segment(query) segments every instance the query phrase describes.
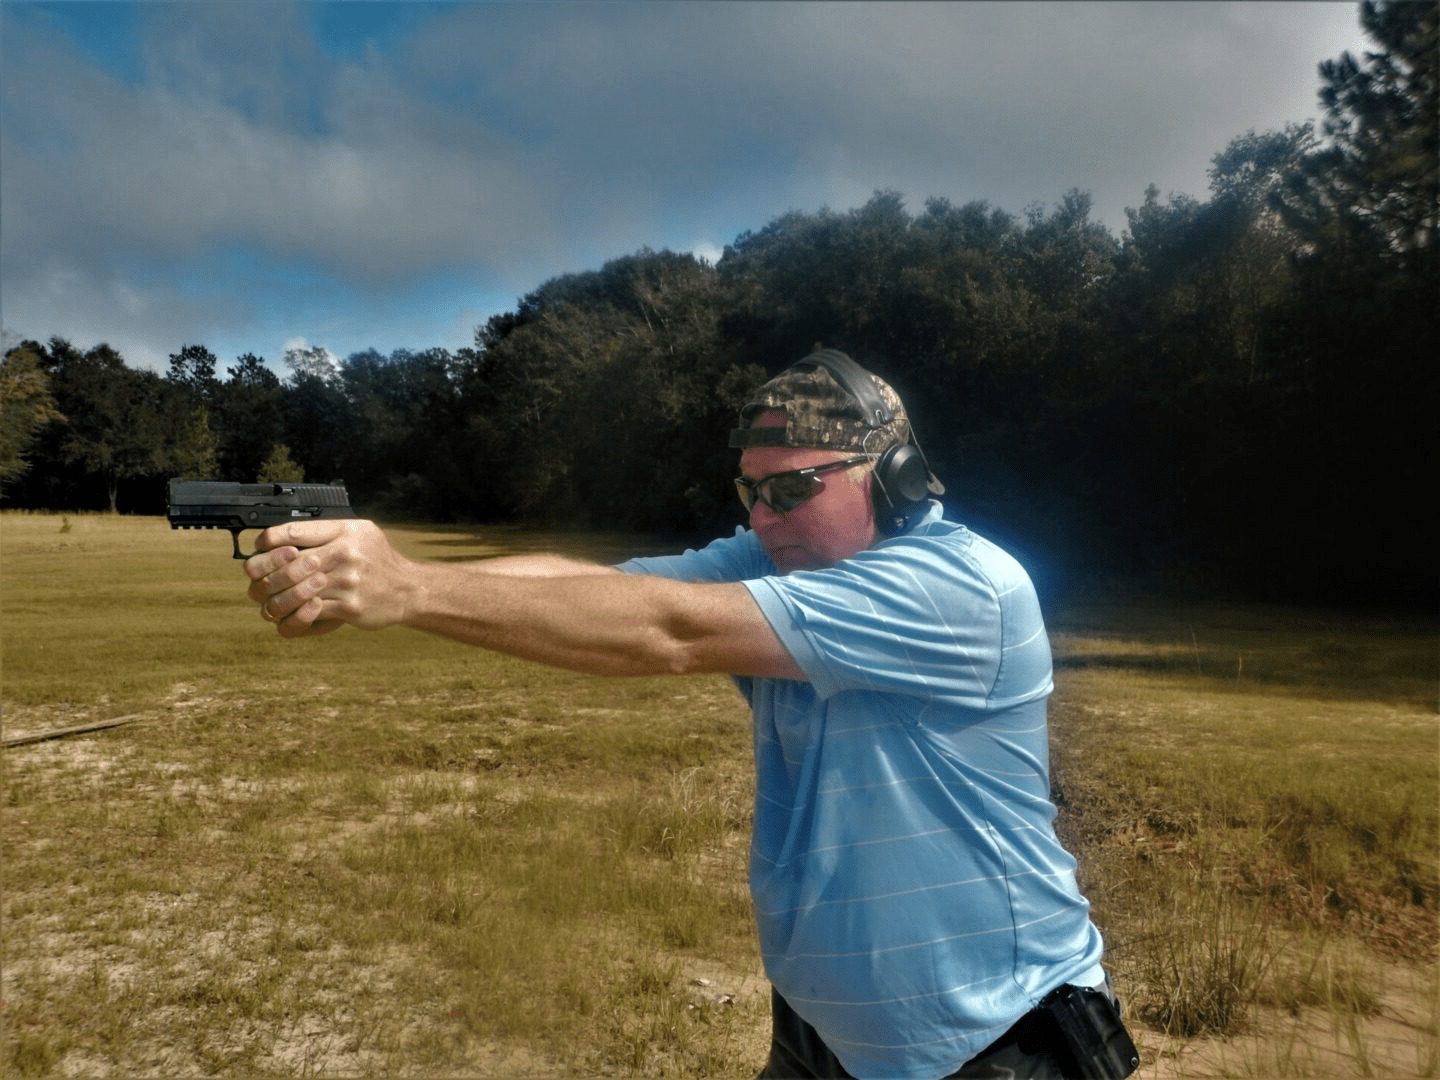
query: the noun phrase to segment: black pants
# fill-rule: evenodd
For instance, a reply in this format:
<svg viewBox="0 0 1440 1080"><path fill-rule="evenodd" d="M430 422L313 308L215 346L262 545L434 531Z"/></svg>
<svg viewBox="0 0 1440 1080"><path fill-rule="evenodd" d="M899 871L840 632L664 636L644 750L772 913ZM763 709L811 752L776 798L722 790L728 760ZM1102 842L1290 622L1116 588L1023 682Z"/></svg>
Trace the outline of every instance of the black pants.
<svg viewBox="0 0 1440 1080"><path fill-rule="evenodd" d="M1049 1014L1036 1010L1026 1014L1004 1034L950 1076L962 1080L1064 1080L1078 1076L1078 1070ZM770 1057L756 1080L846 1080L850 1075L811 1025L798 1016L779 993L772 989L772 1041Z"/></svg>

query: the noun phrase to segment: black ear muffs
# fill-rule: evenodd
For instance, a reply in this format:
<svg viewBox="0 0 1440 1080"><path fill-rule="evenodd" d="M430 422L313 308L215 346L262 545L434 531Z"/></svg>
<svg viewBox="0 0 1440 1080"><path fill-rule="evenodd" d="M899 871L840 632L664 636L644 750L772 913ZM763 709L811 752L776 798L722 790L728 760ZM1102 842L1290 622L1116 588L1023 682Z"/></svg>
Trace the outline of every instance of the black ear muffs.
<svg viewBox="0 0 1440 1080"><path fill-rule="evenodd" d="M930 492L930 472L923 456L915 445L907 443L894 445L882 455L874 470L875 483L873 491L877 526L884 535L892 535L904 531L916 515L924 510L928 503Z"/></svg>
<svg viewBox="0 0 1440 1080"><path fill-rule="evenodd" d="M934 476L917 442L912 424L909 428L909 441L891 447L881 455L874 469L873 497L877 527L882 534L888 536L903 532L927 508L930 494L943 494L943 487ZM861 407L867 427L875 431L892 423L895 417L869 372L844 353L827 349L815 352L793 365L797 369L824 368Z"/></svg>

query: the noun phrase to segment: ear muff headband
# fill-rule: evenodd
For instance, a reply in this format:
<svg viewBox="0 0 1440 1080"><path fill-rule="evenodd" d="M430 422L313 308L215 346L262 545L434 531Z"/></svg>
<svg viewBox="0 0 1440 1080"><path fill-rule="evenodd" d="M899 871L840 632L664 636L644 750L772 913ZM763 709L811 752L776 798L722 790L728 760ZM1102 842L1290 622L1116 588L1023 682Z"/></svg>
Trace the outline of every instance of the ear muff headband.
<svg viewBox="0 0 1440 1080"><path fill-rule="evenodd" d="M887 426L895 420L894 414L879 391L871 375L848 355L832 348L815 352L793 365L791 370L811 370L823 367L860 406L864 414L864 421L871 430Z"/></svg>

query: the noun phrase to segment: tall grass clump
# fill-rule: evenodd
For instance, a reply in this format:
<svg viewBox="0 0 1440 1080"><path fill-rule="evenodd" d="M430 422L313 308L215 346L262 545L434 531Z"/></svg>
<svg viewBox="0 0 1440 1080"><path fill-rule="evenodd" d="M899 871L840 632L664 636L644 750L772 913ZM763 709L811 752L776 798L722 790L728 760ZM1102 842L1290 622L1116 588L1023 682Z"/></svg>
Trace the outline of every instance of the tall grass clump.
<svg viewBox="0 0 1440 1080"><path fill-rule="evenodd" d="M749 807L742 804L736 792L717 777L707 775L700 767L690 767L669 778L661 788L640 787L608 804L601 826L618 851L656 856L674 860L693 859L708 851L717 852L748 830Z"/></svg>
<svg viewBox="0 0 1440 1080"><path fill-rule="evenodd" d="M1378 893L1393 901L1434 910L1437 904L1437 853L1434 815L1419 801L1424 795L1410 785L1384 786L1354 775L1337 778L1327 784L1313 771L1307 771L1304 783L1266 795L1263 813L1264 826L1315 902L1345 913L1360 908L1365 893Z"/></svg>
<svg viewBox="0 0 1440 1080"><path fill-rule="evenodd" d="M1149 925L1140 931L1144 943L1136 968L1147 991L1141 1014L1167 1034L1188 1037L1209 1034L1230 1034L1242 1029L1268 970L1278 957L1272 916L1257 902L1239 895L1219 872L1205 870L1176 876L1169 903L1158 904Z"/></svg>

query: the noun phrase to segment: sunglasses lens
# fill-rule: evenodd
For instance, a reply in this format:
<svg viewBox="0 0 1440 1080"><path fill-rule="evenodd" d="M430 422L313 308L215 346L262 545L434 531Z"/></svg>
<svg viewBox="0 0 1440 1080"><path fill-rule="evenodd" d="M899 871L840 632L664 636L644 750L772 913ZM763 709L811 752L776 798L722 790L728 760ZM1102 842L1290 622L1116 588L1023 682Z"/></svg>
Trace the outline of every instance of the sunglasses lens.
<svg viewBox="0 0 1440 1080"><path fill-rule="evenodd" d="M752 511L756 500L756 491L745 479L737 478L735 482L738 495L743 506L747 512Z"/></svg>
<svg viewBox="0 0 1440 1080"><path fill-rule="evenodd" d="M765 484L766 501L773 507L782 512L790 512L813 496L820 489L821 483L813 476L790 473L772 477Z"/></svg>

